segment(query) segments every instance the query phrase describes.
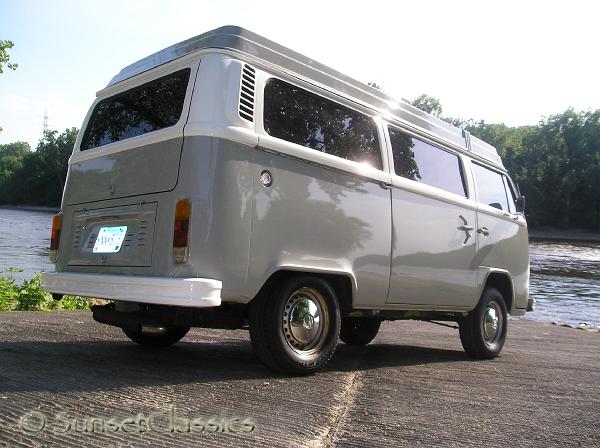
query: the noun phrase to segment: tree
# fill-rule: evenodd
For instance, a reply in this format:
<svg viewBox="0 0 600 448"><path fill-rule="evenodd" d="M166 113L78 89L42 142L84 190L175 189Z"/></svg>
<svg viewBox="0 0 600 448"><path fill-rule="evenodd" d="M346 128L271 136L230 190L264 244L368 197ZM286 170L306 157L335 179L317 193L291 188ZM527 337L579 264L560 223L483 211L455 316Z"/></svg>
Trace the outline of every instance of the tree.
<svg viewBox="0 0 600 448"><path fill-rule="evenodd" d="M414 100L408 102L415 107L421 110L431 114L440 118L442 114L442 107L440 101L436 98L429 96L426 94L422 94Z"/></svg>
<svg viewBox="0 0 600 448"><path fill-rule="evenodd" d="M22 167L23 161L31 152L29 144L25 142L18 142L14 143L0 145L0 204L12 202L10 199L12 197L12 193L9 189L13 177Z"/></svg>
<svg viewBox="0 0 600 448"><path fill-rule="evenodd" d="M13 42L9 40L0 40L0 74L4 73L3 72L3 67L5 64L7 68L14 70L18 67L18 64L11 64L9 61L10 58L8 54L7 50L14 46ZM0 132L2 132L2 127L0 127Z"/></svg>
<svg viewBox="0 0 600 448"><path fill-rule="evenodd" d="M77 128L71 128L60 134L56 131L46 131L35 151L26 153L16 168L6 181L0 192L0 203L25 204L48 206L56 206L60 203L67 173L68 163L78 132Z"/></svg>
<svg viewBox="0 0 600 448"><path fill-rule="evenodd" d="M16 70L19 64L11 64L9 61L10 58L8 54L7 50L13 48L14 45L12 41L8 40L0 40L0 74L2 74L4 65L9 69Z"/></svg>

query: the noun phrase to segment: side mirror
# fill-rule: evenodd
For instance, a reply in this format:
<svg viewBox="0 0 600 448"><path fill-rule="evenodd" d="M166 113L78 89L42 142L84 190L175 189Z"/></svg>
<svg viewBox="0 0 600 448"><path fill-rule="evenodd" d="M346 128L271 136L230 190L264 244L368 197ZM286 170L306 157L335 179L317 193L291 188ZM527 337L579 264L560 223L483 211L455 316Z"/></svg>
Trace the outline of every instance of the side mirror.
<svg viewBox="0 0 600 448"><path fill-rule="evenodd" d="M525 211L525 198L524 196L520 196L516 199L515 204L517 213L519 213L523 214Z"/></svg>

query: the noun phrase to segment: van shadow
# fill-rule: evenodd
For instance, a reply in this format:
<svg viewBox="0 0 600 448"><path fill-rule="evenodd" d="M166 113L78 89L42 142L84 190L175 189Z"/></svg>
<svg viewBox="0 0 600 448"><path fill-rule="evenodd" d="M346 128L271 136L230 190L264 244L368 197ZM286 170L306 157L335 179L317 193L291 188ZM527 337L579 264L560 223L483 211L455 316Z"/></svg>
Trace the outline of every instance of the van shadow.
<svg viewBox="0 0 600 448"><path fill-rule="evenodd" d="M184 384L262 380L270 378L285 378L268 370L254 355L249 340L221 341L215 342L182 342L171 347L162 349L141 347L128 341L89 341L67 342L31 341L0 341L0 393L21 392L48 392L52 393L96 391L132 387L170 386ZM400 345L375 344L364 347L355 347L339 344L336 354L322 374L350 371L440 363L469 361L464 352L458 351Z"/></svg>

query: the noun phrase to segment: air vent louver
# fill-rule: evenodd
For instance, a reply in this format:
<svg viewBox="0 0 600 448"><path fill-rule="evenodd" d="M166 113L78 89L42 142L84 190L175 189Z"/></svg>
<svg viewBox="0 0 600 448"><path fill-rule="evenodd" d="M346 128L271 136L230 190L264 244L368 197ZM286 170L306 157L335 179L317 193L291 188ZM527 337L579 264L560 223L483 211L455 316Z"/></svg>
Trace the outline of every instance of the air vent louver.
<svg viewBox="0 0 600 448"><path fill-rule="evenodd" d="M245 63L242 70L242 75L239 100L239 113L240 117L252 123L253 121L255 94L255 69Z"/></svg>

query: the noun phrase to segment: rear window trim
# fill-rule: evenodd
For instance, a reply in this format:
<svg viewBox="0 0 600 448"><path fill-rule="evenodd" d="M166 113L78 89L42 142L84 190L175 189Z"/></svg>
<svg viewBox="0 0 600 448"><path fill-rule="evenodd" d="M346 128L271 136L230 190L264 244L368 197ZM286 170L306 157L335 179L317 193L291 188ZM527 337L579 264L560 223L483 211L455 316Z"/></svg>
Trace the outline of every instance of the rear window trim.
<svg viewBox="0 0 600 448"><path fill-rule="evenodd" d="M195 83L195 79L197 68L196 64L187 65L173 67L168 70L164 70L147 79L138 80L134 85L130 85L116 91L112 90L110 94L97 98L85 122L85 131L82 136L76 147L80 155L87 154L89 151L93 153L122 145L130 146L132 141L139 139L144 139L154 135L165 133L169 133L178 128L183 120L187 120L189 113L189 105L191 92ZM91 125L100 105L107 101L143 87L164 78L187 70L189 73L181 109L178 120L171 125L122 139L116 140L105 144L82 149L87 140ZM131 84L132 78L124 81L126 83ZM147 73L142 74L142 76L148 77Z"/></svg>

